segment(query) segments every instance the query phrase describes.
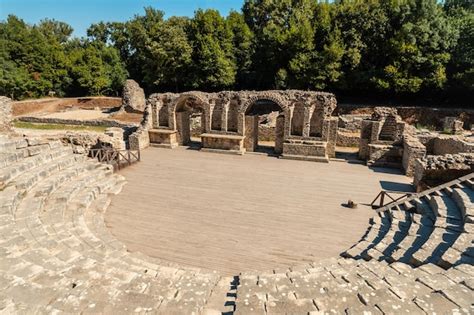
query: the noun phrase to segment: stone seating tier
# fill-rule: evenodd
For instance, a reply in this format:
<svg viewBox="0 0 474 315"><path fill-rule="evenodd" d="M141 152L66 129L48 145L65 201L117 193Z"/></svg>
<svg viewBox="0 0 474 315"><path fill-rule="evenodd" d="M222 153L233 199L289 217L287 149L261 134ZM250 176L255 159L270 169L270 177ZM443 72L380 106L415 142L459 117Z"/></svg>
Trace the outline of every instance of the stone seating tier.
<svg viewBox="0 0 474 315"><path fill-rule="evenodd" d="M104 213L111 201L111 196L120 192L125 180L110 167L73 152L71 148L56 141L34 138L20 138L0 137L0 313L26 313L31 314L56 313L219 314L223 312L241 314L306 314L312 311L344 313L360 313L364 311L388 314L446 312L472 313L473 279L472 252L474 179L472 175L403 200L379 211L363 239L341 257L286 270L274 270L269 273L244 273L231 278L193 268L186 268L138 253L132 253L109 232L104 221Z"/></svg>

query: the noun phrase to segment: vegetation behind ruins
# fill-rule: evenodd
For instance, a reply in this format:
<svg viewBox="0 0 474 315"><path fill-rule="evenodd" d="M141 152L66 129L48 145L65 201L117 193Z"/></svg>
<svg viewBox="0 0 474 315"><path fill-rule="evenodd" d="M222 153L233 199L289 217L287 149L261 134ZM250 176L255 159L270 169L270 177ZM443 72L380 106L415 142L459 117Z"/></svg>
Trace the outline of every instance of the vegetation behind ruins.
<svg viewBox="0 0 474 315"><path fill-rule="evenodd" d="M15 98L40 97L53 93L59 96L94 95L118 95L127 76L139 82L147 92L196 90L213 91L228 89L299 89L326 90L353 97L376 95L404 97L436 96L449 97L461 94L465 100L472 100L474 86L474 6L471 0L447 0L441 4L434 0L416 0L396 1L388 0L319 2L314 0L246 0L241 12L231 12L226 18L214 10L198 10L193 17L164 17L164 13L153 8L145 8L145 13L125 22L102 22L89 26L87 38L72 38L72 27L65 23L52 20L45 20L36 25L29 25L14 15L0 23L0 94Z"/></svg>

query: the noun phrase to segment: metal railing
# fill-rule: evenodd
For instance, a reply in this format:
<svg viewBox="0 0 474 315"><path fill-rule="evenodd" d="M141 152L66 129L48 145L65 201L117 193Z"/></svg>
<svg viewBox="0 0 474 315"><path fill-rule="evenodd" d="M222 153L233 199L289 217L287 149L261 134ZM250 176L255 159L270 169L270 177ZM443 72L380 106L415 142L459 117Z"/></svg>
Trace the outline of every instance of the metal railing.
<svg viewBox="0 0 474 315"><path fill-rule="evenodd" d="M106 163L112 165L117 169L120 170L120 169L133 164L140 161L141 157L140 156L140 150L119 150L106 147L95 149L90 149L88 153L89 157L96 159L100 162Z"/></svg>
<svg viewBox="0 0 474 315"><path fill-rule="evenodd" d="M394 203L406 197L410 197L413 193L408 192L394 191L388 191L382 190L375 198L371 203L370 205L373 209L377 209L388 205L392 203ZM399 196L393 196L391 195L401 195Z"/></svg>

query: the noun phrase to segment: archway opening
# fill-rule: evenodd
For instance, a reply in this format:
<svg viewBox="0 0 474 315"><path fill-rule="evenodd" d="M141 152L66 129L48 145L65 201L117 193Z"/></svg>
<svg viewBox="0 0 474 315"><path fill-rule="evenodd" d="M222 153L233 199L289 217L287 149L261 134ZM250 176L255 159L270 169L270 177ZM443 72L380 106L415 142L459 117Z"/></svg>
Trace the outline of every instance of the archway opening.
<svg viewBox="0 0 474 315"><path fill-rule="evenodd" d="M201 134L205 133L206 119L205 108L203 103L198 99L191 96L179 101L176 107L176 128L178 132L179 144L199 148L201 147Z"/></svg>
<svg viewBox="0 0 474 315"><path fill-rule="evenodd" d="M285 116L282 108L279 104L272 100L266 99L258 99L249 106L245 113L245 147L248 152L260 152L272 155L281 154L284 134L284 126Z"/></svg>

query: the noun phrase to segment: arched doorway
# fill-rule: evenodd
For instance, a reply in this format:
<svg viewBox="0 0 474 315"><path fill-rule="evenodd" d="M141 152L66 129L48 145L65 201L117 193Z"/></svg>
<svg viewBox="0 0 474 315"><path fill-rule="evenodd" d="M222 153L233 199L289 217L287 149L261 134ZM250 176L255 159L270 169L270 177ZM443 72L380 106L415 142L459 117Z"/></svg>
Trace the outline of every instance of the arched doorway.
<svg viewBox="0 0 474 315"><path fill-rule="evenodd" d="M191 96L186 96L178 100L175 108L177 137L179 145L185 145L198 148L201 147L201 140L200 135L206 132L207 114L205 104L198 98Z"/></svg>
<svg viewBox="0 0 474 315"><path fill-rule="evenodd" d="M270 99L260 98L252 102L245 110L245 127L244 131L245 139L244 145L247 152L259 152L266 153L270 155L281 154L282 150L284 137L285 115L284 109L276 102Z"/></svg>

